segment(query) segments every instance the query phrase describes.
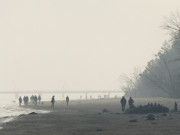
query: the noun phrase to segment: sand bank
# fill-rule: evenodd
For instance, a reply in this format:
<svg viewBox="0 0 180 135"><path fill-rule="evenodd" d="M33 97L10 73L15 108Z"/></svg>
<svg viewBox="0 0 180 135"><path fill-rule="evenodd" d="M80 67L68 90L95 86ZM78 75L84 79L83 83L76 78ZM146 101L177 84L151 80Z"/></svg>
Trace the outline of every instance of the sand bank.
<svg viewBox="0 0 180 135"><path fill-rule="evenodd" d="M31 105L28 107L32 107L35 109L40 109L49 110L52 112L45 114L23 115L18 117L13 121L4 124L2 130L0 130L0 135L180 135L180 129L179 127L180 123L180 116L179 112L172 112L167 116L162 116L162 114L156 114L157 118L156 120L150 121L145 119L146 114L139 115L133 114L123 114L121 111L121 107L118 99L99 99L97 100L93 100L71 101L69 106L67 107L64 101L60 101L56 102L54 110L50 108L50 102L43 102L43 104L35 106ZM175 99L164 99L160 98L158 99L135 99L135 105L140 104L145 104L148 102L158 102L172 108L174 103ZM103 108L109 111L107 112L103 112ZM129 122L132 120L136 120L136 122ZM176 100L179 106L180 101Z"/></svg>

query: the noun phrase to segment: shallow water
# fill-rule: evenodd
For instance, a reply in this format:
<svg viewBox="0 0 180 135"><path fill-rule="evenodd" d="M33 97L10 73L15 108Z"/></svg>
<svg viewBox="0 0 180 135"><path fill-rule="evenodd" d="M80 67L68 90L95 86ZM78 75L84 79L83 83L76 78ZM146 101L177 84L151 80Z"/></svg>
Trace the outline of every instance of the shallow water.
<svg viewBox="0 0 180 135"><path fill-rule="evenodd" d="M48 111L38 110L34 110L32 109L19 107L18 99L15 98L14 94L1 94L0 97L0 126L3 123L13 120L14 118L22 114L27 114L33 111L37 112L38 113L48 113Z"/></svg>

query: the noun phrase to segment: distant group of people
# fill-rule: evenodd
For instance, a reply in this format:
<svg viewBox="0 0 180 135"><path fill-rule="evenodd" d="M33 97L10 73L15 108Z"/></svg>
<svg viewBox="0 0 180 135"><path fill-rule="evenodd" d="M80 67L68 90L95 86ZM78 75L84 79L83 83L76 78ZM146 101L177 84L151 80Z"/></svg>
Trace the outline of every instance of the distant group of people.
<svg viewBox="0 0 180 135"><path fill-rule="evenodd" d="M126 111L125 110L126 102L127 102L125 97L123 96L120 101L122 109L122 112ZM129 107L129 108L133 108L134 106L134 101L131 96L128 101Z"/></svg>
<svg viewBox="0 0 180 135"><path fill-rule="evenodd" d="M38 98L36 95L32 95L30 98L30 100L33 104L37 105L38 101L40 105L41 101L41 97L39 94ZM29 101L29 97L28 96L24 96L22 100L22 98L20 95L19 100L19 106L21 106L23 101L24 101L24 105L28 105ZM52 96L51 101L51 108L54 108L55 100L55 96ZM66 104L68 107L69 103L69 98L70 97L66 96Z"/></svg>
<svg viewBox="0 0 180 135"><path fill-rule="evenodd" d="M30 98L31 102L35 104L36 106L39 100L39 105L41 101L41 97L39 94L38 98L36 95L32 95ZM28 105L29 99L29 97L28 96L24 96L22 100L21 96L20 95L19 100L19 106L21 106L22 102L23 101L24 101L24 105ZM122 112L126 111L125 110L126 102L127 102L125 97L123 96L120 101L122 109ZM128 101L129 107L129 108L133 108L134 106L134 101L131 96ZM55 102L55 96L53 95L51 99L51 108L54 108ZM66 96L66 104L68 107L69 103L69 98L70 97Z"/></svg>
<svg viewBox="0 0 180 135"><path fill-rule="evenodd" d="M39 94L38 98L36 95L32 95L30 98L31 102L36 105L37 105L37 104L39 100L39 105L41 101L41 97ZM24 105L28 105L29 101L29 97L28 96L24 96L22 100L21 96L20 95L19 100L19 106L21 106L22 102L23 101L24 101ZM126 102L127 102L125 97L123 96L120 101L122 109L122 112L126 111L125 110ZM129 107L129 108L133 108L134 106L134 101L131 96L128 101ZM55 96L53 95L51 99L51 108L54 108L55 106L54 107L55 103ZM66 104L68 107L69 103L69 98L70 97L66 96Z"/></svg>
<svg viewBox="0 0 180 135"><path fill-rule="evenodd" d="M31 102L32 102L36 105L37 105L38 100L40 105L41 100L41 96L39 94L38 98L36 95L32 95L30 98Z"/></svg>
<svg viewBox="0 0 180 135"><path fill-rule="evenodd" d="M24 105L28 105L29 103L29 97L28 96L24 96L22 100L22 98L20 95L19 100L19 106L23 105L22 104L23 101L24 103ZM40 104L41 101L41 97L39 94L38 98L35 94L35 97L33 94L30 98L31 102L32 102L36 105L37 105L38 100Z"/></svg>
<svg viewBox="0 0 180 135"><path fill-rule="evenodd" d="M31 102L33 102L36 106L39 100L39 105L41 102L41 97L39 94L38 98L36 95L32 95L30 98ZM24 96L22 100L22 98L20 95L19 100L19 105L20 107L23 101L24 103L24 105L28 105L29 101L29 97L28 96ZM123 95L120 101L122 109L122 112L125 112L126 105L127 101L125 97ZM128 101L129 107L130 109L135 107L134 105L134 101L132 97L130 97ZM54 107L55 103L55 96L52 96L51 101L51 108L54 108L55 106ZM66 96L66 104L68 107L69 103L69 98L70 97ZM174 111L175 111L179 110L177 108L177 104L175 101L174 107Z"/></svg>
<svg viewBox="0 0 180 135"><path fill-rule="evenodd" d="M127 102L125 97L123 95L120 101L122 109L122 112L126 111L125 110L126 102ZM135 107L134 105L134 101L131 96L128 101L129 107L130 109ZM177 102L175 102L174 105L174 111L178 111L177 104ZM156 106L156 103L155 104Z"/></svg>

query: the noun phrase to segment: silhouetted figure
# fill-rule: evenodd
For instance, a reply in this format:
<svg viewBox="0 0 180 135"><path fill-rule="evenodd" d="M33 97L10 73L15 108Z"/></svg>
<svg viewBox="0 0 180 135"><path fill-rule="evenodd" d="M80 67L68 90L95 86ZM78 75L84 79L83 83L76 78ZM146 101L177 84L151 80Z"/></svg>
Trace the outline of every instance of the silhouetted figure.
<svg viewBox="0 0 180 135"><path fill-rule="evenodd" d="M37 96L35 94L34 99L34 104L37 105Z"/></svg>
<svg viewBox="0 0 180 135"><path fill-rule="evenodd" d="M40 105L41 100L41 96L39 94L38 99Z"/></svg>
<svg viewBox="0 0 180 135"><path fill-rule="evenodd" d="M27 97L26 101L28 106L29 101L29 97L27 95L26 99Z"/></svg>
<svg viewBox="0 0 180 135"><path fill-rule="evenodd" d="M121 103L122 108L122 112L126 111L125 110L126 100L124 96L121 98L120 104Z"/></svg>
<svg viewBox="0 0 180 135"><path fill-rule="evenodd" d="M174 110L177 111L178 110L177 107L177 103L175 102Z"/></svg>
<svg viewBox="0 0 180 135"><path fill-rule="evenodd" d="M28 105L29 99L29 97L27 96L25 96L23 97L24 105Z"/></svg>
<svg viewBox="0 0 180 135"><path fill-rule="evenodd" d="M51 104L52 102L51 107L52 108L54 108L55 98L55 96L53 96L51 100Z"/></svg>
<svg viewBox="0 0 180 135"><path fill-rule="evenodd" d="M67 95L66 99L67 107L69 102L69 97Z"/></svg>
<svg viewBox="0 0 180 135"><path fill-rule="evenodd" d="M134 101L131 96L128 101L129 105L129 108L133 108L134 106Z"/></svg>
<svg viewBox="0 0 180 135"><path fill-rule="evenodd" d="M25 95L23 98L24 106L25 104Z"/></svg>
<svg viewBox="0 0 180 135"><path fill-rule="evenodd" d="M34 96L33 94L30 98L30 101L34 103Z"/></svg>
<svg viewBox="0 0 180 135"><path fill-rule="evenodd" d="M22 103L22 99L20 95L19 100L19 105L20 107Z"/></svg>

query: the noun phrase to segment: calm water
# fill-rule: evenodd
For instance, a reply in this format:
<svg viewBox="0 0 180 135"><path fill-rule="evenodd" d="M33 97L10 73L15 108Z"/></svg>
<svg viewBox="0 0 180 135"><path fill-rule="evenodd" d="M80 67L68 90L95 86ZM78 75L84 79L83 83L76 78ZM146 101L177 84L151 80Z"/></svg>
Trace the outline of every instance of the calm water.
<svg viewBox="0 0 180 135"><path fill-rule="evenodd" d="M17 100L14 94L0 94L0 125L5 122L7 122L14 119L16 117L21 114L27 114L33 111L37 112L38 113L46 113L49 111L36 110L25 108L23 108L19 107L18 98Z"/></svg>

